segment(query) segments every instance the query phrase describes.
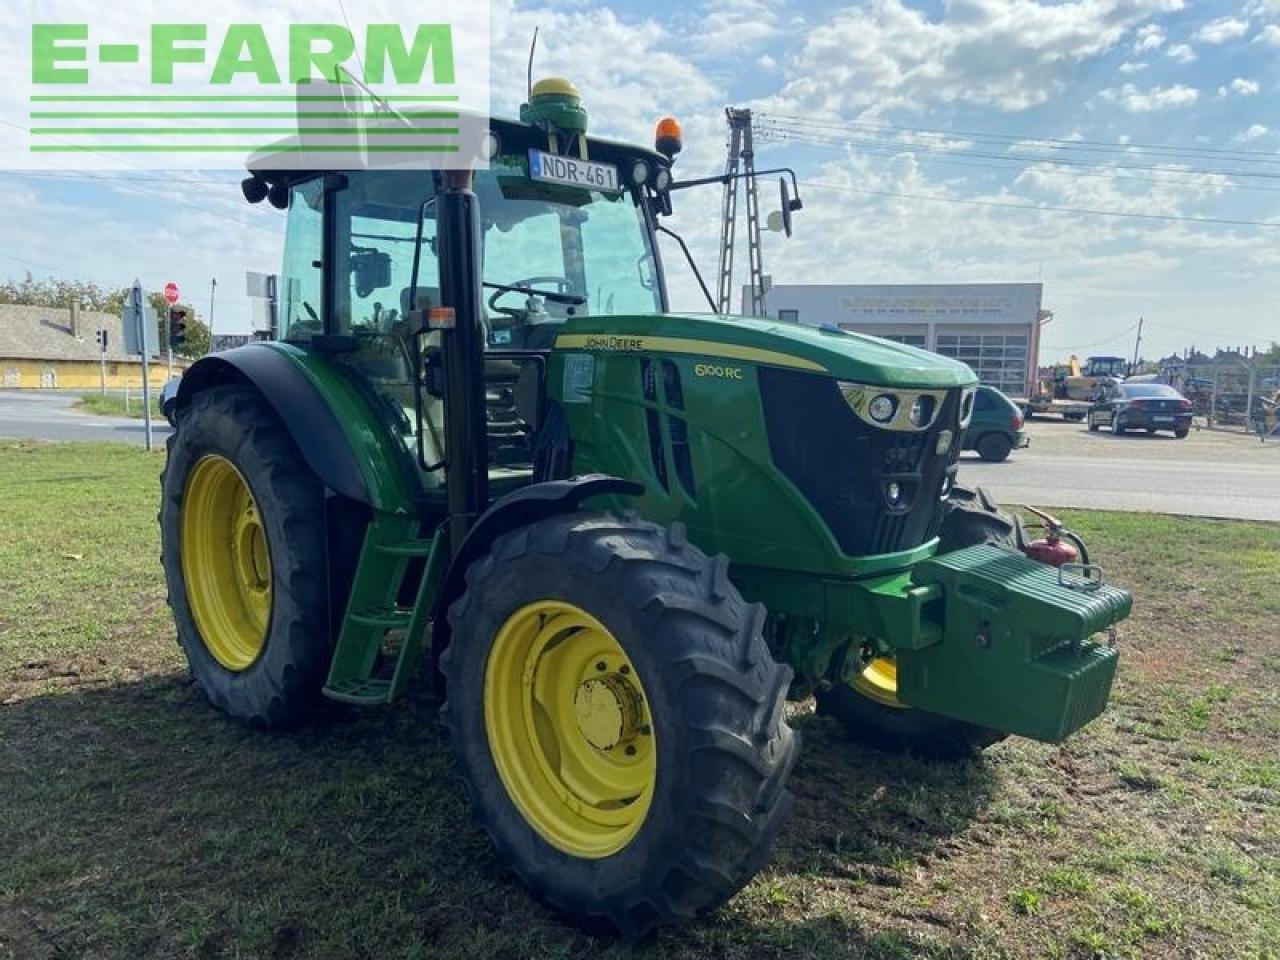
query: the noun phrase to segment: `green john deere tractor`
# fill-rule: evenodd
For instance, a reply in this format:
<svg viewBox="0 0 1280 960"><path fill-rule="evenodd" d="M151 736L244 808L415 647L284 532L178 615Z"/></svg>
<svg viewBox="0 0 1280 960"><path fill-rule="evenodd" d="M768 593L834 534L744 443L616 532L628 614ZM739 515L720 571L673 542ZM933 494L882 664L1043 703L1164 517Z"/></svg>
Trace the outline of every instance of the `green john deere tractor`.
<svg viewBox="0 0 1280 960"><path fill-rule="evenodd" d="M303 722L324 698L360 705L390 704L419 676L441 698L461 781L502 859L541 897L580 920L638 935L660 920L689 917L732 896L762 865L792 801L785 784L799 745L785 718L785 700L810 694L857 737L938 755L980 748L1009 733L1057 743L1103 711L1116 668L1116 650L1093 639L1129 613L1130 596L1102 583L1088 564L1055 567L1031 559L1021 526L982 496L954 485L962 433L972 412L975 378L966 365L871 337L753 318L671 314L655 233L671 205L674 126L665 124L656 150L588 137L578 94L565 81L542 81L515 122L490 122L487 168L471 171L254 172L243 185L246 198L288 209L277 338L206 357L187 370L178 391L162 491L163 561L179 639L198 685L219 709L258 726Z"/></svg>

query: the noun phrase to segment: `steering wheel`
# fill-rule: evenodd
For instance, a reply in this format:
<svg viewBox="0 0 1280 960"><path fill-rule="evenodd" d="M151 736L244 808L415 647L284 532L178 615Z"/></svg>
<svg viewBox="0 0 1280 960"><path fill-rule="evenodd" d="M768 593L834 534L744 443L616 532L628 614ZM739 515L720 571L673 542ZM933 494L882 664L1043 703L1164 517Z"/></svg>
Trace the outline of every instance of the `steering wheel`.
<svg viewBox="0 0 1280 960"><path fill-rule="evenodd" d="M543 276L526 277L506 286L535 288L549 284L554 286L554 292L566 294L571 293L573 288L571 281L563 276ZM503 314L515 320L521 320L528 312L522 308L499 306L497 301L504 296L515 293L523 293L517 290L496 290L488 297L487 304L491 311Z"/></svg>

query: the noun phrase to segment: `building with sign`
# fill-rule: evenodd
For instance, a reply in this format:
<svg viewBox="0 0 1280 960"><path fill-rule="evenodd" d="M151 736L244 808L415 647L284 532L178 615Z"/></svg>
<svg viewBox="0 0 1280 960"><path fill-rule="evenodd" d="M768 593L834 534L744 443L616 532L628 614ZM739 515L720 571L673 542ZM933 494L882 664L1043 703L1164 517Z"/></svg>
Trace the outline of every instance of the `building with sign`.
<svg viewBox="0 0 1280 960"><path fill-rule="evenodd" d="M72 308L0 304L0 388L69 389L98 389L103 385L110 389L139 388L142 382L142 369L139 357L125 353L121 318L115 315ZM154 360L148 372L152 385L158 388L164 384L167 374L165 362ZM104 331L107 338L107 348L104 355L99 338Z"/></svg>
<svg viewBox="0 0 1280 960"><path fill-rule="evenodd" d="M1028 396L1034 389L1038 366L1040 322L1048 315L1042 309L1043 284L768 285L765 298L767 316L819 326L834 326L924 348L966 362L984 382L1012 396ZM744 291L744 305L749 302L749 290Z"/></svg>

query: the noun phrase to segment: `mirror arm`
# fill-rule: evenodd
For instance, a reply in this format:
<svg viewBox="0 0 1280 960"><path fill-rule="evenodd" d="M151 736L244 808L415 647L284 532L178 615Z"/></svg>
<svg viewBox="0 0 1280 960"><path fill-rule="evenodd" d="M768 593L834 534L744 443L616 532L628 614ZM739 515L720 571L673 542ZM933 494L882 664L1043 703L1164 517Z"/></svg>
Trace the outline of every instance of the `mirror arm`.
<svg viewBox="0 0 1280 960"><path fill-rule="evenodd" d="M744 178L748 176L761 177L774 174L783 174L790 177L793 193L793 209L801 209L797 178L793 169L788 167L781 167L755 171L751 174L746 173L726 174L674 182L669 186L668 190L672 191L710 184L725 184L731 180Z"/></svg>
<svg viewBox="0 0 1280 960"><path fill-rule="evenodd" d="M675 239L679 245L698 282L700 287L710 306L713 313L719 313L716 302L712 297L685 241L676 233L660 223L655 223L656 230Z"/></svg>

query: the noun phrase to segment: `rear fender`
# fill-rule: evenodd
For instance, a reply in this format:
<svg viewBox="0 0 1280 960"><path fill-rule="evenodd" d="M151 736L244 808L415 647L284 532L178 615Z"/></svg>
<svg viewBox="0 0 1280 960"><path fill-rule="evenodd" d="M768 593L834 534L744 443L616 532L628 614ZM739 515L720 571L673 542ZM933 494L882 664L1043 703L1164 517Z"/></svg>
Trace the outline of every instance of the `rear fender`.
<svg viewBox="0 0 1280 960"><path fill-rule="evenodd" d="M291 436L307 464L331 491L379 510L402 514L414 510L416 483L384 421L346 375L335 368L334 362L284 343L256 343L206 356L190 367L180 381L175 404L175 420L198 392L229 383L249 383L255 387L272 407Z"/></svg>

